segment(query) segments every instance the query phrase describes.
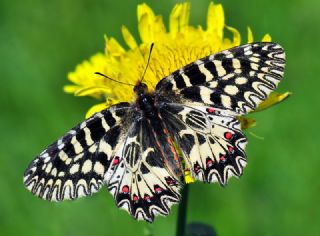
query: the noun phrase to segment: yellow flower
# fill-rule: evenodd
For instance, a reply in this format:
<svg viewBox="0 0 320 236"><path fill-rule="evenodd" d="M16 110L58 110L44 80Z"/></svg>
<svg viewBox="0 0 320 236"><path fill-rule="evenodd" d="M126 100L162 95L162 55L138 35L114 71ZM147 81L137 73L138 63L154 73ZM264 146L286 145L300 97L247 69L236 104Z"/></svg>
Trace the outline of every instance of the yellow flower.
<svg viewBox="0 0 320 236"><path fill-rule="evenodd" d="M137 82L142 76L146 63L151 43L155 44L149 66L144 81L151 90L159 81L166 76L185 65L210 54L235 46L240 45L241 41L240 33L234 28L225 25L224 13L222 5L210 3L207 16L207 24L206 28L200 26L194 27L189 24L190 3L186 3L176 4L171 12L169 22L169 29L166 29L164 22L161 15L156 15L147 4L138 5L137 11L138 21L138 26L141 43L137 43L137 41L125 26L122 26L122 35L129 49L126 49L114 38L105 37L106 42L105 53L99 53L93 56L76 67L75 71L69 73L68 78L74 84L64 86L64 91L68 93L72 93L77 96L90 96L104 99L104 102L92 107L88 112L86 117L90 116L94 113L106 108L113 104L124 101L134 101L134 94L131 88L104 78L93 73L100 72L116 80L133 84ZM233 35L233 39L224 38L224 30L229 30ZM252 42L253 38L252 31L248 28L247 42ZM270 35L265 35L261 41L271 41Z"/></svg>
<svg viewBox="0 0 320 236"><path fill-rule="evenodd" d="M167 29L161 15L156 15L150 7L146 4L142 4L137 6L138 27L141 43L139 43L124 25L121 29L123 37L127 45L127 49L123 46L113 37L105 37L106 44L104 53L99 53L93 56L76 67L75 71L69 73L68 78L73 84L64 86L64 91L68 93L72 93L77 96L91 96L95 98L102 98L104 102L94 106L87 112L86 117L104 109L113 104L125 101L127 102L134 101L134 93L133 88L107 79L94 73L99 72L121 82L133 84L140 80L145 68L151 43L154 43L154 47L148 70L147 69L144 81L148 86L149 89L153 89L160 80L180 68L198 59L217 52L239 45L242 41L240 33L237 29L225 25L224 11L221 4L215 4L211 2L208 8L206 28L200 25L196 27L189 24L190 5L189 1L184 3L176 4L172 10L169 19L169 29ZM243 128L248 128L255 125L255 120L242 117L240 119ZM273 100L265 103L265 108L284 99L287 95L272 96ZM253 33L248 26L247 38L246 42L253 42ZM231 39L224 37L224 30L230 31L233 36ZM190 172L186 172L186 182L193 182ZM271 41L271 35L267 34L261 40L266 42Z"/></svg>

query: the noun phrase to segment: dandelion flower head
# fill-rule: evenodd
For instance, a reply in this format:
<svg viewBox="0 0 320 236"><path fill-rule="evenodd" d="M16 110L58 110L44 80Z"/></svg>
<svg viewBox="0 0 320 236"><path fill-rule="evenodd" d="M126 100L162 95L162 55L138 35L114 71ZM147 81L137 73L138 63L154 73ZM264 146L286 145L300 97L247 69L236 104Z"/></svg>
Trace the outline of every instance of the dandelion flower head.
<svg viewBox="0 0 320 236"><path fill-rule="evenodd" d="M241 41L241 35L237 29L225 25L224 11L221 4L210 3L208 9L206 26L193 26L189 24L190 7L190 2L175 4L172 10L169 19L169 27L167 28L161 15L156 15L150 7L146 4L142 4L137 6L138 27L140 42L134 38L127 27L122 26L121 30L126 46L122 46L114 37L105 37L106 44L104 53L98 53L94 55L89 59L78 65L74 71L69 73L68 78L73 84L64 86L65 92L72 93L77 96L88 96L104 99L103 103L98 104L92 107L87 113L86 117L90 116L94 113L102 110L113 104L126 101L127 102L133 101L135 97L133 89L122 84L107 79L93 73L100 72L118 81L126 83L135 84L141 77L145 69L149 53L150 45L154 43L154 47L147 72L144 81L150 90L154 89L157 83L163 78L180 68L198 59L217 52L236 46L240 45ZM248 26L247 42L253 42L253 34ZM231 39L224 37L224 31L230 31L232 35ZM262 41L271 41L271 37L267 34L263 37Z"/></svg>

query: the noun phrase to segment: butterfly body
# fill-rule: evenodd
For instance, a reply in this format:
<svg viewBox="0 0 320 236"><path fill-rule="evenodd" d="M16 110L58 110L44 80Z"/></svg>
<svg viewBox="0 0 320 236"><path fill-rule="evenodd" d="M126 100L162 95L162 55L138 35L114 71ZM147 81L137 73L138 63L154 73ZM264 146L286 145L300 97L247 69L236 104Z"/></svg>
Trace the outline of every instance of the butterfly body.
<svg viewBox="0 0 320 236"><path fill-rule="evenodd" d="M179 178L182 174L180 159L173 145L173 141L169 134L169 133L165 126L158 108L162 106L156 103L155 98L155 94L148 92L148 88L146 84L139 82L134 88L137 97L135 109L141 112L145 125L151 125L153 134L156 140L155 144L156 144L158 149L161 150L161 161L165 162L168 169L171 173Z"/></svg>
<svg viewBox="0 0 320 236"><path fill-rule="evenodd" d="M132 103L119 103L97 113L72 129L57 141L50 145L31 162L24 175L24 183L32 193L46 200L59 201L67 199L76 199L96 192L105 185L114 198L117 206L124 209L137 219L152 222L156 215L169 215L171 205L180 202L180 190L184 183L184 171L189 169L193 178L200 181L210 183L217 182L224 186L231 176L240 177L246 164L245 146L248 141L242 131L237 117L253 111L277 86L283 75L285 60L284 49L276 43L253 43L226 50L200 59L172 73L160 81L153 92L149 92L146 84L138 82L134 89L136 101Z"/></svg>
<svg viewBox="0 0 320 236"><path fill-rule="evenodd" d="M137 109L140 109L144 114L149 119L157 118L158 113L157 109L155 105L154 96L150 94L142 94L138 95L136 103L137 105Z"/></svg>

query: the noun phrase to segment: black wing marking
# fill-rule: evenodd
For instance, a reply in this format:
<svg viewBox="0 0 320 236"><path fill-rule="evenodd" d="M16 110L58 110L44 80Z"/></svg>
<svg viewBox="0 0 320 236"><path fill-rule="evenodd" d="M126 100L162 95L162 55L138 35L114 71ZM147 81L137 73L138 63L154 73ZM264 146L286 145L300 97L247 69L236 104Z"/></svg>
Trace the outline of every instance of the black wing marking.
<svg viewBox="0 0 320 236"><path fill-rule="evenodd" d="M209 56L196 61L178 70L159 82L156 87L157 100L166 102L174 101L179 103L206 104L214 107L228 110L230 114L245 114L257 108L260 103L265 100L270 93L276 88L283 75L285 63L285 54L283 49L280 45L273 43L253 43L229 49Z"/></svg>
<svg viewBox="0 0 320 236"><path fill-rule="evenodd" d="M180 195L179 191L182 185L179 177L172 173L172 172L166 163L169 153L163 151L163 147L168 143L161 143L159 136L155 136L155 126L142 116L136 118L129 129L127 135L120 146L115 153L116 161L107 173L106 182L108 189L115 199L117 206L124 209L130 214L137 219L152 222L156 215L168 215L172 204L178 203L180 199Z"/></svg>
<svg viewBox="0 0 320 236"><path fill-rule="evenodd" d="M103 185L105 174L110 165L112 158L112 154L117 144L121 129L121 125L124 117L129 110L129 103L120 103L94 115L90 118L76 126L61 138L52 144L31 162L24 175L24 183L28 190L43 199L55 201L61 201L67 199L74 199L91 194L98 191Z"/></svg>
<svg viewBox="0 0 320 236"><path fill-rule="evenodd" d="M222 185L226 184L228 180L231 176L241 176L246 163L246 156L244 150L246 143L246 139L240 128L240 124L238 120L224 111L216 108L201 106L187 106L172 103L167 104L160 108L161 115L170 133L171 133L183 154L187 165L196 179L206 182L218 182Z"/></svg>

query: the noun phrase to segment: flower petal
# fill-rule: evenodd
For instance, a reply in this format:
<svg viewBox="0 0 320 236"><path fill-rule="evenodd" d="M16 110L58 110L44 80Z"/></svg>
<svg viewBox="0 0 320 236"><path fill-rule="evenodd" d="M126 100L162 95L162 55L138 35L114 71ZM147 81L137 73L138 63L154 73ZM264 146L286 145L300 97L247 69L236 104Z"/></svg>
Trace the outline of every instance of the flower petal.
<svg viewBox="0 0 320 236"><path fill-rule="evenodd" d="M105 103L101 103L96 105L95 105L90 108L86 114L85 119L86 117L86 119L90 117L94 114L103 110L109 107L109 104Z"/></svg>
<svg viewBox="0 0 320 236"><path fill-rule="evenodd" d="M271 42L272 40L271 36L269 34L265 34L261 41L264 42Z"/></svg>
<svg viewBox="0 0 320 236"><path fill-rule="evenodd" d="M121 30L122 32L123 37L126 43L130 49L134 49L134 48L138 47L136 40L134 38L130 32L127 28L126 26L122 26Z"/></svg>
<svg viewBox="0 0 320 236"><path fill-rule="evenodd" d="M119 57L120 56L126 52L125 50L116 39L112 37L109 40L106 36L106 53L109 54L110 54L115 57Z"/></svg>
<svg viewBox="0 0 320 236"><path fill-rule="evenodd" d="M248 36L248 43L252 43L254 40L253 34L251 28L249 27L247 27L248 34L247 38Z"/></svg>
<svg viewBox="0 0 320 236"><path fill-rule="evenodd" d="M173 38L176 36L179 31L179 19L180 13L182 9L182 4L176 4L172 10L170 14L169 22L169 26L170 34Z"/></svg>
<svg viewBox="0 0 320 236"><path fill-rule="evenodd" d="M139 22L139 29L140 37L142 41L142 42L146 43L151 42L153 41L153 37L149 17L147 14L144 14L141 18Z"/></svg>
<svg viewBox="0 0 320 236"><path fill-rule="evenodd" d="M106 61L106 57L105 55L101 53L96 53L98 54L93 55L90 59L83 62L77 66L74 72L72 72L68 73L68 79L72 82L79 85L88 84L86 83L94 84L99 81L94 80L94 72L99 71L103 71Z"/></svg>
<svg viewBox="0 0 320 236"><path fill-rule="evenodd" d="M152 9L145 3L141 4L139 4L137 8L138 23L143 15L147 15L150 16L151 21L152 20L154 19L155 15Z"/></svg>
<svg viewBox="0 0 320 236"><path fill-rule="evenodd" d="M190 171L189 170L185 170L185 174L184 172L185 176L184 175L185 179L185 183L187 184L195 182L195 180L192 176Z"/></svg>
<svg viewBox="0 0 320 236"><path fill-rule="evenodd" d="M164 23L163 20L162 16L156 16L154 20L153 29L154 34L152 34L158 36L156 37L157 39L154 38L152 42L157 41L159 41L164 38L161 37L164 36L166 33L166 28Z"/></svg>
<svg viewBox="0 0 320 236"><path fill-rule="evenodd" d="M269 95L269 97L263 102L262 102L254 112L257 112L266 109L283 101L289 97L292 93L290 92L280 93L274 92Z"/></svg>
<svg viewBox="0 0 320 236"><path fill-rule="evenodd" d="M82 87L79 89L75 91L74 90L74 95L77 96L87 96L101 94L101 95L104 94L110 93L112 92L111 89L104 86L92 86L90 87Z"/></svg>
<svg viewBox="0 0 320 236"><path fill-rule="evenodd" d="M66 85L63 87L63 91L66 93L73 93L80 88L80 86L74 85Z"/></svg>
<svg viewBox="0 0 320 236"><path fill-rule="evenodd" d="M215 33L221 40L223 37L223 30L225 25L225 21L224 12L223 8L221 4L216 4L216 5L212 2L211 1L208 9L207 20L207 30Z"/></svg>
<svg viewBox="0 0 320 236"><path fill-rule="evenodd" d="M233 46L239 46L241 42L241 37L240 32L236 29L232 27L228 26L226 26L226 30L227 28L232 34L233 32Z"/></svg>
<svg viewBox="0 0 320 236"><path fill-rule="evenodd" d="M153 42L154 37L153 32L153 27L155 19L155 15L151 8L146 4L144 3L139 5L138 6L137 10L138 20L138 27L141 40L145 43Z"/></svg>
<svg viewBox="0 0 320 236"><path fill-rule="evenodd" d="M179 23L180 27L180 31L182 31L186 28L187 28L189 23L190 7L190 3L188 2L186 2L182 4L182 8L180 14Z"/></svg>

